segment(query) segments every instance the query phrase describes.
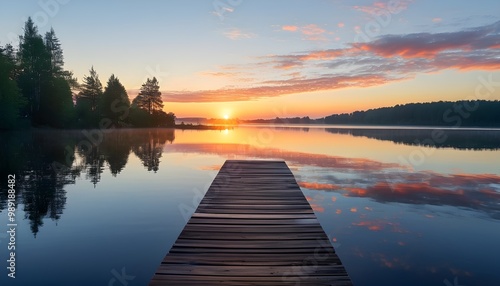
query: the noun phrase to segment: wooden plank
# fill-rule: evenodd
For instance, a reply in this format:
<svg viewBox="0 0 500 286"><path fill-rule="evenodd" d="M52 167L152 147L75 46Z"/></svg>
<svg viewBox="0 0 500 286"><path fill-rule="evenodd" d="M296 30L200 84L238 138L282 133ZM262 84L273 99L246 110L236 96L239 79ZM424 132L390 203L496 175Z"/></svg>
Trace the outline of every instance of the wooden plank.
<svg viewBox="0 0 500 286"><path fill-rule="evenodd" d="M198 207L161 263L149 285L315 285L352 285L349 277L291 172L284 161L254 161L228 160L222 167Z"/></svg>
<svg viewBox="0 0 500 286"><path fill-rule="evenodd" d="M293 253L288 253L282 254L270 260L268 254L257 254L253 253L243 256L239 254L233 254L229 253L218 255L207 254L207 253L193 255L188 253L171 253L161 262L164 264L182 264L184 263L205 265L252 265L261 266L265 265L288 266L293 265L299 259L303 259L302 255ZM339 257L329 256L320 262L323 264L341 264Z"/></svg>

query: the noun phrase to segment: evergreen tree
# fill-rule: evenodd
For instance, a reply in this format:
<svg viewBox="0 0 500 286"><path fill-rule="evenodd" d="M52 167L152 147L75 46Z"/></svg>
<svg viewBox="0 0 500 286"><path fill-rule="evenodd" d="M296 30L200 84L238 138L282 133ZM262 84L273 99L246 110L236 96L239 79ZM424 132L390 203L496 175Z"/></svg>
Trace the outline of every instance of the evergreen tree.
<svg viewBox="0 0 500 286"><path fill-rule="evenodd" d="M51 28L50 32L47 32L45 36L45 45L49 58L49 78L42 86L42 94L40 104L39 124L47 124L54 127L69 127L72 122L74 116L73 97L71 89L72 77L72 73L64 70L63 50L59 41L55 34L54 29Z"/></svg>
<svg viewBox="0 0 500 286"><path fill-rule="evenodd" d="M32 119L32 122L35 122L40 110L41 94L42 86L49 76L50 70L50 56L42 38L38 33L38 30L31 18L28 18L24 28L24 35L20 37L20 44L18 54L18 59L21 72L18 79L18 84L21 89L24 96L28 101L27 109L25 110L25 114Z"/></svg>
<svg viewBox="0 0 500 286"><path fill-rule="evenodd" d="M152 80L148 78L146 82L142 86L140 92L137 97L133 100L133 104L142 109L146 110L149 114L153 114L154 111L161 111L163 107L163 102L161 98L161 94L159 84L155 76Z"/></svg>
<svg viewBox="0 0 500 286"><path fill-rule="evenodd" d="M50 71L52 75L57 76L61 76L63 73L64 60L63 53L59 40L56 36L53 27L51 30L45 34L45 45L49 54L50 60Z"/></svg>
<svg viewBox="0 0 500 286"><path fill-rule="evenodd" d="M129 112L124 113L123 109L127 111L130 107L130 101L128 95L124 86L120 82L118 78L114 74L108 79L107 85L99 103L101 116L102 116L111 120L114 122L118 122L120 120L125 120L124 115Z"/></svg>
<svg viewBox="0 0 500 286"><path fill-rule="evenodd" d="M48 125L54 127L61 128L70 127L74 118L74 109L71 89L69 83L62 77L51 77L49 81L45 83L42 89L42 95L40 106L41 111L38 117L39 123Z"/></svg>
<svg viewBox="0 0 500 286"><path fill-rule="evenodd" d="M103 92L102 89L102 85L99 79L98 75L92 66L90 70L90 75L84 77L83 84L81 87L81 91L79 95L80 98L87 101L91 111L96 112L99 100Z"/></svg>
<svg viewBox="0 0 500 286"><path fill-rule="evenodd" d="M93 67L90 70L90 75L84 77L83 83L80 87L80 91L76 98L76 104L75 109L78 120L77 119L78 127L96 127L99 121L98 106L100 99L102 95L102 85L96 72Z"/></svg>
<svg viewBox="0 0 500 286"><path fill-rule="evenodd" d="M19 120L19 115L21 108L25 105L25 101L20 92L15 80L15 65L12 47L7 46L4 48L0 48L0 129L10 129L15 127Z"/></svg>

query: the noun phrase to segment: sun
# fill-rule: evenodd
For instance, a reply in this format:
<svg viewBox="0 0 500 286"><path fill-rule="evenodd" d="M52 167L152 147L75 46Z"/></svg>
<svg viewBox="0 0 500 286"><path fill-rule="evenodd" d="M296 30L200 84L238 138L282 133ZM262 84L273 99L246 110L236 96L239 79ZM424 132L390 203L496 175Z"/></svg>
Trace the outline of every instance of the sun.
<svg viewBox="0 0 500 286"><path fill-rule="evenodd" d="M229 119L229 115L228 114L224 114L223 117L226 121L227 120Z"/></svg>

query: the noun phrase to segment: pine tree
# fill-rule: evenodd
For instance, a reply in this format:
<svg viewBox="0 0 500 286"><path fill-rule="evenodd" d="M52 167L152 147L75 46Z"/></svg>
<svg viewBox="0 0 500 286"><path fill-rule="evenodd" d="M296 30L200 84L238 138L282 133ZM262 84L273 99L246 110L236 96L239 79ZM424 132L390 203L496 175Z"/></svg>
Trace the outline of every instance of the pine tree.
<svg viewBox="0 0 500 286"><path fill-rule="evenodd" d="M18 84L28 102L27 110L25 110L25 115L31 117L33 123L36 119L40 110L41 94L42 85L48 80L50 73L50 56L46 48L42 37L38 34L38 30L31 18L28 18L24 28L24 35L20 37L20 44L18 54L18 59L21 72L18 79Z"/></svg>
<svg viewBox="0 0 500 286"><path fill-rule="evenodd" d="M13 47L5 47L5 49L0 47L0 129L7 129L14 128L17 123L18 123L20 110L24 106L25 102L15 81L15 64L13 54L11 48Z"/></svg>
<svg viewBox="0 0 500 286"><path fill-rule="evenodd" d="M140 92L137 97L133 100L133 104L142 109L146 110L149 114L153 114L154 111L161 111L163 107L163 102L161 98L161 94L159 84L155 76L152 80L148 78L146 82L142 86Z"/></svg>
<svg viewBox="0 0 500 286"><path fill-rule="evenodd" d="M81 87L81 91L79 94L80 99L87 101L91 111L96 112L98 106L98 102L103 92L102 89L102 85L99 79L98 75L92 66L90 70L90 75L84 77L83 81L83 85Z"/></svg>
<svg viewBox="0 0 500 286"><path fill-rule="evenodd" d="M120 120L124 120L123 116L124 114L123 109L127 110L130 106L130 101L128 95L124 86L120 82L118 78L114 74L108 79L107 85L99 103L101 116L102 116L116 122Z"/></svg>
<svg viewBox="0 0 500 286"><path fill-rule="evenodd" d="M63 54L59 40L56 36L53 27L51 30L45 34L45 45L48 51L50 58L50 71L52 75L57 76L62 76L63 72L64 59Z"/></svg>

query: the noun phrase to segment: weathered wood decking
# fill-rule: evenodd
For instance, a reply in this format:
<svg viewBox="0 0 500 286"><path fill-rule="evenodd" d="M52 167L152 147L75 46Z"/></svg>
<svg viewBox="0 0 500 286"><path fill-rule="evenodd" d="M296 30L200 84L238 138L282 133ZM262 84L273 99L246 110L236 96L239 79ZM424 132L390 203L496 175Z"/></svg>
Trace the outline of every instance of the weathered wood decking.
<svg viewBox="0 0 500 286"><path fill-rule="evenodd" d="M227 160L221 169L195 212L157 270L149 285L336 285L352 285L351 281L318 221L312 209L298 186L292 173L284 161L241 161Z"/></svg>

